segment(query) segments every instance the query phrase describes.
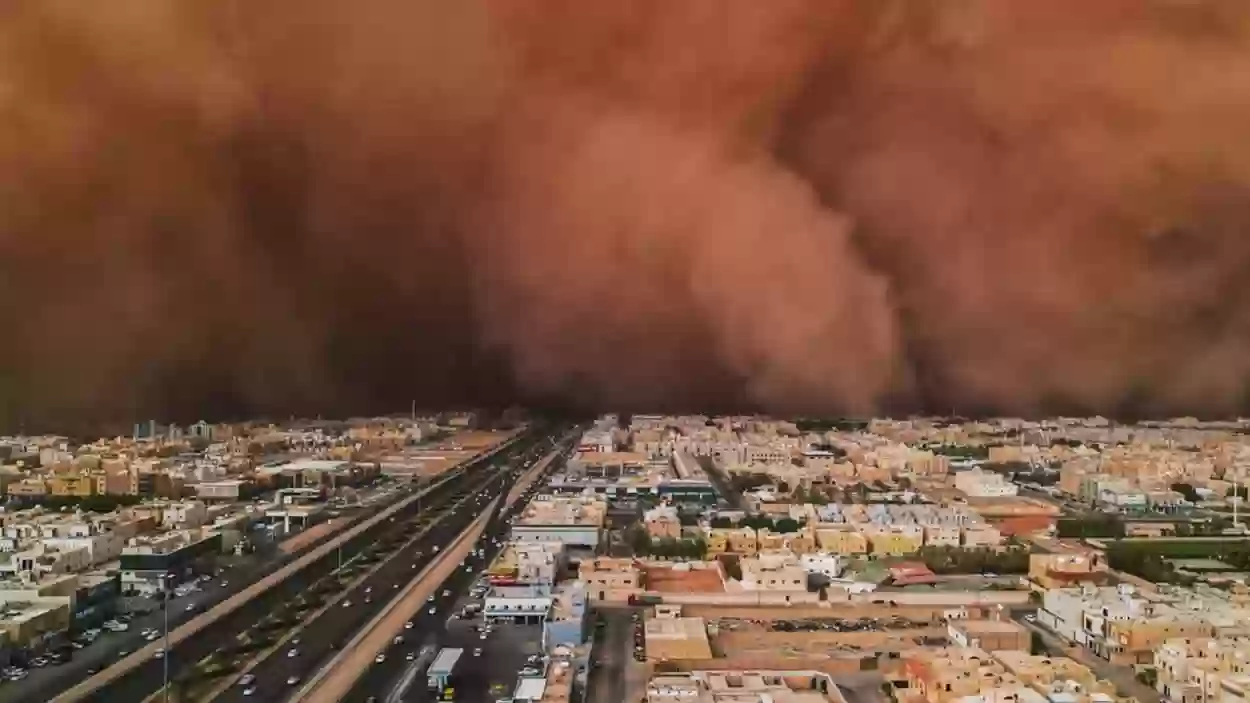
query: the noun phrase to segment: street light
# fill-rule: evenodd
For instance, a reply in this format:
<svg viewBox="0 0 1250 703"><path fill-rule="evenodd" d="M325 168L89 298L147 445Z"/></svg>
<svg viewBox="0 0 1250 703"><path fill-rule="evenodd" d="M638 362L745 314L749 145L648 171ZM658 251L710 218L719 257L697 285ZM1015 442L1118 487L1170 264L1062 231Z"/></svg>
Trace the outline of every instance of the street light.
<svg viewBox="0 0 1250 703"><path fill-rule="evenodd" d="M171 573L162 574L161 587L164 595L163 602L163 642L164 652L162 657L163 675L162 691L163 695L163 703L169 703L169 662L171 654L169 640L169 625L170 593L169 582L173 577Z"/></svg>

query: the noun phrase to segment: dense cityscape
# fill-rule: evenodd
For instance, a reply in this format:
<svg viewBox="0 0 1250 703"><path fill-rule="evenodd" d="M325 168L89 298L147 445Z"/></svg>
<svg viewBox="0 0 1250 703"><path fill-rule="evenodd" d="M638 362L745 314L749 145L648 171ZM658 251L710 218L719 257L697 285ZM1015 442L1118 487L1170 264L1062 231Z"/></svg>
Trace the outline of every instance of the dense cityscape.
<svg viewBox="0 0 1250 703"><path fill-rule="evenodd" d="M1250 535L1240 517L1250 456L1250 421L1203 422L1190 418L1127 425L1102 418L797 420L744 416L609 415L577 424L520 417L488 424L473 413L180 427L140 422L130 435L80 443L55 435L0 437L0 673L4 701L422 701L790 703L1128 703L1234 702L1249 689Z"/></svg>

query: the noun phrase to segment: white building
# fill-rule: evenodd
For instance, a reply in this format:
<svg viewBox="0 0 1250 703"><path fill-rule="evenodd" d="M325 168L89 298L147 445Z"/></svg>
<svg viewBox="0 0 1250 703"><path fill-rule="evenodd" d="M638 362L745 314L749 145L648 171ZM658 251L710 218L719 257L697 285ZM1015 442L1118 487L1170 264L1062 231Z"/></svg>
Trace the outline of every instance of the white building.
<svg viewBox="0 0 1250 703"><path fill-rule="evenodd" d="M1009 481L1002 475L997 473L984 471L978 467L967 471L956 473L954 479L955 488L969 496L987 498L1016 496L1018 492L1018 487Z"/></svg>
<svg viewBox="0 0 1250 703"><path fill-rule="evenodd" d="M799 556L800 567L810 574L819 574L834 580L840 576L844 567L843 559L839 555L824 553L812 553Z"/></svg>

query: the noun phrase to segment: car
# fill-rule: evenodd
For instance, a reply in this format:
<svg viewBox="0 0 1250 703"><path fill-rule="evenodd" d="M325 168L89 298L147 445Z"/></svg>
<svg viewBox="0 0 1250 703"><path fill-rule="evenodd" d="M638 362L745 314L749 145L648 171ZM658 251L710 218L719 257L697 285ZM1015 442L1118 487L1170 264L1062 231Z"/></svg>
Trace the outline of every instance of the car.
<svg viewBox="0 0 1250 703"><path fill-rule="evenodd" d="M257 689L255 686L250 686L243 689L242 694L244 696L250 697L256 693Z"/></svg>
<svg viewBox="0 0 1250 703"><path fill-rule="evenodd" d="M289 658L294 658L299 655L299 651L295 648L288 649L287 656Z"/></svg>
<svg viewBox="0 0 1250 703"><path fill-rule="evenodd" d="M225 580L224 580L219 583L220 588L227 588L229 585L229 581Z"/></svg>
<svg viewBox="0 0 1250 703"><path fill-rule="evenodd" d="M122 649L117 654L117 658L120 659L127 657L130 653L130 650Z"/></svg>
<svg viewBox="0 0 1250 703"><path fill-rule="evenodd" d="M193 612L197 609L195 604L188 604L185 608L185 612L189 612L187 613Z"/></svg>
<svg viewBox="0 0 1250 703"><path fill-rule="evenodd" d="M404 628L407 629L412 629L414 626L414 622L410 620L405 623Z"/></svg>
<svg viewBox="0 0 1250 703"><path fill-rule="evenodd" d="M342 602L342 607L350 607L352 604L350 600L346 600Z"/></svg>
<svg viewBox="0 0 1250 703"><path fill-rule="evenodd" d="M482 655L482 651L483 651L481 647L475 647L472 654L475 657L479 657Z"/></svg>
<svg viewBox="0 0 1250 703"><path fill-rule="evenodd" d="M416 652L407 652L405 655L405 660L410 662L416 659Z"/></svg>
<svg viewBox="0 0 1250 703"><path fill-rule="evenodd" d="M165 655L165 651L162 647L153 654L153 658L158 659L162 659Z"/></svg>
<svg viewBox="0 0 1250 703"><path fill-rule="evenodd" d="M371 604L372 602L372 598L368 596L365 597L364 602L366 604Z"/></svg>
<svg viewBox="0 0 1250 703"><path fill-rule="evenodd" d="M385 653L378 653L374 659L375 663L381 663L385 662L386 658Z"/></svg>
<svg viewBox="0 0 1250 703"><path fill-rule="evenodd" d="M437 611L435 607L430 607L427 611L428 614L432 616L436 615Z"/></svg>
<svg viewBox="0 0 1250 703"><path fill-rule="evenodd" d="M399 636L394 637L392 641L392 645L398 645L404 643L404 637L401 635L397 635Z"/></svg>
<svg viewBox="0 0 1250 703"><path fill-rule="evenodd" d="M239 680L239 685L244 686L248 686L255 682L256 676L250 673L242 676Z"/></svg>
<svg viewBox="0 0 1250 703"><path fill-rule="evenodd" d="M298 684L300 680L300 676L291 675L286 680L286 684L289 686L293 686Z"/></svg>

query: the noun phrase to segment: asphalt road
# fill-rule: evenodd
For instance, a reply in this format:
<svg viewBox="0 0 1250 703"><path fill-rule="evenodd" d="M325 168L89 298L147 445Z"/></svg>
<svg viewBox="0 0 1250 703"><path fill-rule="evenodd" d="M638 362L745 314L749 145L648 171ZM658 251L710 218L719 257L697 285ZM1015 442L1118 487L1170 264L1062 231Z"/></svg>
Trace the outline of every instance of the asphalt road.
<svg viewBox="0 0 1250 703"><path fill-rule="evenodd" d="M395 554L362 583L343 595L343 602L351 602L351 606L336 605L325 610L294 633L298 641L270 654L250 671L256 679L247 687L236 684L213 700L224 703L260 700L276 701L291 695L319 668L326 665L355 634L385 608L388 603L437 556L433 546L446 547L482 514L473 507L486 505L497 495L506 494L514 479L527 468L519 460L510 476L501 474L489 489L480 493L453 515L446 516L423 537ZM423 609L410 632L413 640L445 622L455 604L457 594L470 585L476 574L487 566L498 550L493 545L486 557L466 560L469 571L462 569L440 587L429 606L435 608L435 616ZM485 547L507 527L497 513L477 547ZM406 641L391 659L391 663L404 664L404 650L418 651L420 643ZM535 448L525 458L531 459L542 454ZM365 603L366 596L371 596L372 603Z"/></svg>
<svg viewBox="0 0 1250 703"><path fill-rule="evenodd" d="M505 511L502 504L485 530L477 546L486 549L485 557L473 559L469 562L470 570L461 569L441 586L435 602L435 613L431 615L426 609L414 621L414 627L407 632L416 633L401 644L392 646L383 662L376 663L363 673L344 701L351 703L364 703L374 696L379 701L420 701L428 699L424 670L420 671L407 690L401 690L400 684L409 668L419 665L405 660L408 652L418 653L423 645L432 645L436 649L446 646L466 646L461 666L471 657L472 644L448 643L447 636L449 619L454 612L457 602L506 544L510 517L524 508L529 498L543 486L541 479L509 509Z"/></svg>
<svg viewBox="0 0 1250 703"><path fill-rule="evenodd" d="M631 617L635 611L631 609L599 611L605 627L595 629L596 644L592 649L592 668L587 681L588 693L587 699L593 703L615 703L625 700L625 671L633 654L632 634L635 627Z"/></svg>
<svg viewBox="0 0 1250 703"><path fill-rule="evenodd" d="M362 583L344 594L345 602L351 602L350 607L337 604L328 608L304 625L296 635L300 641L270 655L250 672L256 677L251 695L244 695L245 687L237 684L214 700L224 703L252 700L276 701L292 694L305 679L332 659L341 647L347 644L355 633L381 611L394 596L437 556L432 547L450 544L479 514L466 505L433 526L427 534L412 545L396 553ZM481 505L499 493L503 482L496 482L492 488L474 500L473 505ZM296 684L287 684L288 677L296 677ZM366 596L371 596L372 603L365 603ZM295 656L288 656L291 651L297 652Z"/></svg>
<svg viewBox="0 0 1250 703"><path fill-rule="evenodd" d="M133 617L128 631L120 633L103 632L94 643L74 652L73 659L60 665L31 670L27 678L19 682L0 682L0 699L8 703L32 703L49 700L90 675L147 644L140 632L148 628L164 630L164 614L157 609L150 613ZM274 543L256 554L222 559L222 574L201 585L200 591L172 599L168 623L171 631L194 616L186 607L194 605L196 613L203 612L259 580L279 567L315 547L320 542L309 545L299 553L283 554ZM344 529L378 512L384 505L371 508L354 508L345 510L339 520L345 521ZM158 608L156 600L142 599L147 607Z"/></svg>
<svg viewBox="0 0 1250 703"><path fill-rule="evenodd" d="M246 631L272 611L278 604L295 598L322 576L337 567L337 555L331 554L294 575L278 586L201 630L196 636L183 641L169 654L171 679L177 676L181 670L198 662L219 647L233 641L238 634ZM415 517L418 510L445 504L450 497L473 486L508 461L531 452L537 453L550 444L548 437L536 434L487 461L470 464L461 475L433 489L426 500L409 505L398 515L395 523L386 522L346 543L340 552L344 561L353 557L383 538L397 526L403 529L405 520ZM110 684L80 699L92 703L110 703L114 701L141 701L161 688L163 677L163 663L159 660L152 660L120 677ZM455 528L454 520L440 525L437 534L447 541L460 531ZM361 601L358 626L369 618ZM65 682L63 689L76 684L80 679L76 678ZM386 600L380 597L373 600L379 605ZM241 588L246 584L231 584ZM458 517L470 518L467 514Z"/></svg>

